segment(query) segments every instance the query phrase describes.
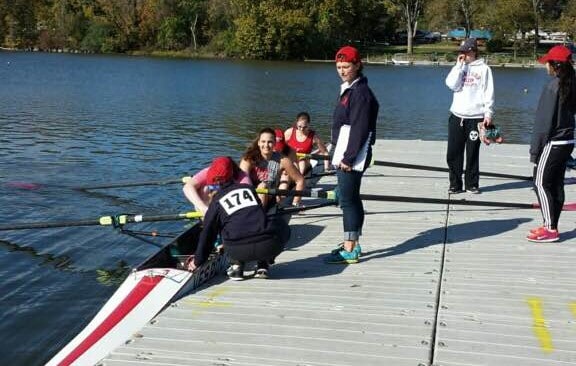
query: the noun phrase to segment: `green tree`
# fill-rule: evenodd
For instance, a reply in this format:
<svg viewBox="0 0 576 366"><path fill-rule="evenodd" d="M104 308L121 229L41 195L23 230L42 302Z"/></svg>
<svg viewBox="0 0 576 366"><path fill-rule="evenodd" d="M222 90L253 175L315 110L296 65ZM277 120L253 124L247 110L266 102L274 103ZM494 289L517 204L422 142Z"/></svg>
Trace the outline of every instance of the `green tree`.
<svg viewBox="0 0 576 366"><path fill-rule="evenodd" d="M569 0L567 3L565 8L559 20L560 31L566 32L568 36L570 36L573 40L576 35L576 0Z"/></svg>
<svg viewBox="0 0 576 366"><path fill-rule="evenodd" d="M139 0L124 0L120 1L114 0L95 0L98 7L107 21L111 26L113 30L113 38L114 43L110 46L117 52L122 52L137 48L140 44L138 37L139 21Z"/></svg>
<svg viewBox="0 0 576 366"><path fill-rule="evenodd" d="M405 24L407 35L407 54L413 54L413 40L417 27L417 23L421 15L422 10L426 0L384 0L391 12L394 12L400 15Z"/></svg>
<svg viewBox="0 0 576 366"><path fill-rule="evenodd" d="M446 32L460 24L460 18L456 8L454 7L453 2L455 0L430 0L425 3L423 11L423 19L429 29Z"/></svg>
<svg viewBox="0 0 576 366"><path fill-rule="evenodd" d="M252 1L250 6L243 0L233 1L237 9L244 9L234 21L236 30L235 35L235 43L241 56L250 58L271 59L287 59L300 57L306 44L306 35L311 29L311 23L304 9L300 8L300 2L296 1L274 0L268 0Z"/></svg>
<svg viewBox="0 0 576 366"><path fill-rule="evenodd" d="M192 50L197 50L198 46L198 40L201 35L197 33L201 30L199 25L207 21L207 0L180 0L178 3L178 13L186 27L189 29L190 39L189 45Z"/></svg>
<svg viewBox="0 0 576 366"><path fill-rule="evenodd" d="M515 57L519 47L524 44L524 39L517 39L517 33L522 35L533 26L533 14L528 0L507 0L505 1L499 1L495 3L491 15L487 20L492 25L491 29L497 38L502 39L513 39L513 44Z"/></svg>

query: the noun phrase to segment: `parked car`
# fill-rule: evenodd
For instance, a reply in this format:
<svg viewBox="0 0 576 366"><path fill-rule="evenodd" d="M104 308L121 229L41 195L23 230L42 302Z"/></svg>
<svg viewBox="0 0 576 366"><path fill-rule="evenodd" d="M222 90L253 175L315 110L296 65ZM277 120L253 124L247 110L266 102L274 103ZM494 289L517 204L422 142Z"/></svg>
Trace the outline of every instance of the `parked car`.
<svg viewBox="0 0 576 366"><path fill-rule="evenodd" d="M440 38L440 33L421 30L416 30L414 38L414 42L422 44L423 43L434 43L439 41L441 37ZM399 44L406 44L407 40L407 32L405 31L395 32L394 43Z"/></svg>
<svg viewBox="0 0 576 366"><path fill-rule="evenodd" d="M480 40L488 40L492 39L492 32L488 30L476 29L470 30L470 38L476 38ZM448 38L454 40L458 40L466 38L466 28L462 27L458 27L449 31L447 35Z"/></svg>

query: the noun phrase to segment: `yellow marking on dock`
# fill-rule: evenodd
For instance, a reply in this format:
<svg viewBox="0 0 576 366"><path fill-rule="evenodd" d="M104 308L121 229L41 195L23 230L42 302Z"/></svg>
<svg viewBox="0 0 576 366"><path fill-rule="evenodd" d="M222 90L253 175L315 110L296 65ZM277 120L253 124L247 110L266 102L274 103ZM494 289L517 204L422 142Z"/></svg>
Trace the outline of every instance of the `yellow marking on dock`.
<svg viewBox="0 0 576 366"><path fill-rule="evenodd" d="M569 305L572 315L576 318L576 302L571 302Z"/></svg>
<svg viewBox="0 0 576 366"><path fill-rule="evenodd" d="M229 291L230 287L221 287L223 288L218 288L211 292L207 294L206 298L202 299L198 299L194 297L190 296L184 299L183 302L203 308L222 307L228 307L233 304L229 302L220 302L217 298L223 295Z"/></svg>
<svg viewBox="0 0 576 366"><path fill-rule="evenodd" d="M551 353L554 349L552 342L552 338L550 333L547 327L542 306L542 300L539 298L529 298L527 301L531 309L533 320L533 328L534 332L540 343L540 345L544 352Z"/></svg>

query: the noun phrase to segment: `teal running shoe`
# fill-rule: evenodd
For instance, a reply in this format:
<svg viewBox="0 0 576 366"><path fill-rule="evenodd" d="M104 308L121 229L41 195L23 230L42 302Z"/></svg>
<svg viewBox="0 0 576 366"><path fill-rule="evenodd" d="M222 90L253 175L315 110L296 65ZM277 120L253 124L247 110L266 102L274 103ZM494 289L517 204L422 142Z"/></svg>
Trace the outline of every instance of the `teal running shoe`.
<svg viewBox="0 0 576 366"><path fill-rule="evenodd" d="M326 263L331 264L351 264L358 263L359 259L358 253L355 251L349 252L343 249L334 253L330 253L329 257L325 261Z"/></svg>
<svg viewBox="0 0 576 366"><path fill-rule="evenodd" d="M340 251L343 250L344 250L344 243L340 243L336 248L331 251L331 254L335 254ZM362 250L360 244L356 244L353 250L353 252L356 252L359 258L362 254Z"/></svg>

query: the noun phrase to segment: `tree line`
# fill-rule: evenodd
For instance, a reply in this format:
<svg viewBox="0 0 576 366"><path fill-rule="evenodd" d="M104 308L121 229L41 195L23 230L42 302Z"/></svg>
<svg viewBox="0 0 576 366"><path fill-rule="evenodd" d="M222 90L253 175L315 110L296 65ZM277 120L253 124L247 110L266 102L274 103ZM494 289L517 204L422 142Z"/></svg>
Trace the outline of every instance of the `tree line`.
<svg viewBox="0 0 576 366"><path fill-rule="evenodd" d="M417 28L444 32L462 25L468 30L476 28L491 29L497 42L522 46L530 42L537 48L538 41L528 40L522 35L531 30L545 28L566 32L570 36L576 35L576 0L0 0L0 46L7 48L35 50L59 50L98 53L121 53L139 51L183 51L197 54L256 59L276 59L331 58L335 49L345 43L353 43L363 46L385 43L400 30L414 35ZM412 37L407 37L407 52L412 52Z"/></svg>

